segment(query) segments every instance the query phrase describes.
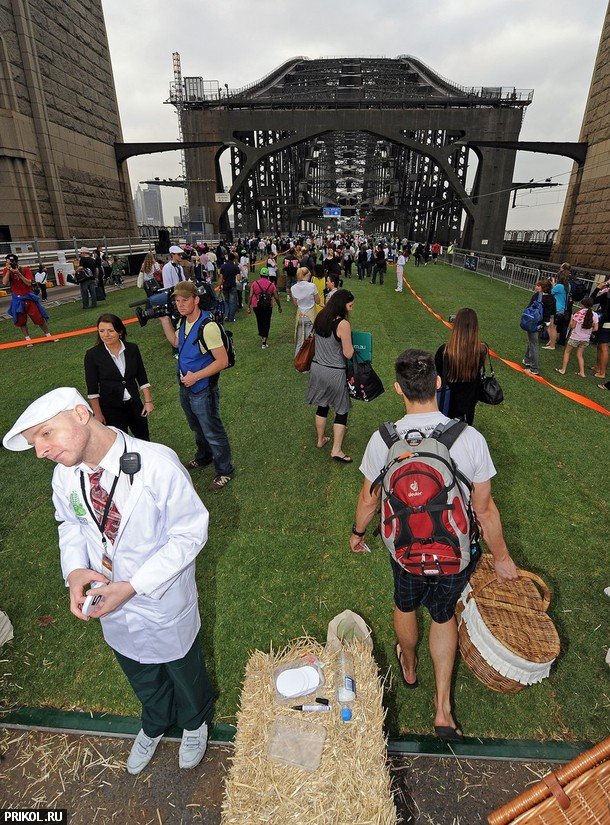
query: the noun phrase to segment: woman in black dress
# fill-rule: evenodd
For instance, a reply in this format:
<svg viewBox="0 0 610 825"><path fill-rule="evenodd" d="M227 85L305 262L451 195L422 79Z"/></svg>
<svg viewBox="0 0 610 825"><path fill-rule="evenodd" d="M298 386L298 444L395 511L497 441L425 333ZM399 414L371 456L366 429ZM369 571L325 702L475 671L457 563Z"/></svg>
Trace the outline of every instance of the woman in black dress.
<svg viewBox="0 0 610 825"><path fill-rule="evenodd" d="M487 345L480 340L477 312L469 308L462 308L457 313L448 343L439 347L435 355L437 373L449 390L449 401L447 415L451 418L459 418L472 425L479 394L481 368L484 364L488 351ZM443 396L441 387L441 400Z"/></svg>
<svg viewBox="0 0 610 825"><path fill-rule="evenodd" d="M126 327L118 316L108 313L100 316L97 321L98 343L86 352L84 361L88 398L97 420L126 432L130 431L134 437L150 441L147 416L154 410L149 383L140 352L136 344L126 342ZM140 398L141 392L144 402Z"/></svg>

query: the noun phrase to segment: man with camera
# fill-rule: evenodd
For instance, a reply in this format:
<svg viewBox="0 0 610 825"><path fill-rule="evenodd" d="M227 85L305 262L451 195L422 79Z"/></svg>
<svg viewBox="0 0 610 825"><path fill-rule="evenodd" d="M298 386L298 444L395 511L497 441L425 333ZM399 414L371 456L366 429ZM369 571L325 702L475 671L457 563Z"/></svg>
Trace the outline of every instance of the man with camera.
<svg viewBox="0 0 610 825"><path fill-rule="evenodd" d="M28 266L19 267L18 256L9 253L6 257L6 264L2 271L2 284L9 287L11 292L11 302L8 312L13 320L14 325L21 329L26 341L31 341L27 323L28 318L37 326L41 328L46 337L50 338L51 334L46 323L49 317L38 296L33 290L33 276ZM31 343L26 346L33 346Z"/></svg>
<svg viewBox="0 0 610 825"><path fill-rule="evenodd" d="M193 768L202 760L207 744L207 726L213 715L214 693L206 672L198 638L200 623L194 561L207 539L209 515L175 453L165 446L136 439L96 420L88 403L73 387L60 387L42 396L29 405L3 439L4 448L19 452L33 447L38 458L47 458L56 463L52 481L53 499L58 525L62 574L69 590L70 612L79 620L99 619L104 637L142 705L142 727L135 740L127 762L128 773L138 774L146 767L165 731L175 722L184 729L179 754L179 768Z"/></svg>
<svg viewBox="0 0 610 825"><path fill-rule="evenodd" d="M190 470L214 463L216 474L208 489L221 490L230 482L234 471L229 440L220 416L218 381L219 373L229 365L228 354L223 342L220 328L210 312L214 304L213 290L208 284L202 284L199 290L192 281L182 281L175 286L172 298L181 317L176 331L169 317L162 317L161 322L167 339L178 351L178 374L180 393L180 402L188 423L195 436L197 450L194 458L184 465Z"/></svg>

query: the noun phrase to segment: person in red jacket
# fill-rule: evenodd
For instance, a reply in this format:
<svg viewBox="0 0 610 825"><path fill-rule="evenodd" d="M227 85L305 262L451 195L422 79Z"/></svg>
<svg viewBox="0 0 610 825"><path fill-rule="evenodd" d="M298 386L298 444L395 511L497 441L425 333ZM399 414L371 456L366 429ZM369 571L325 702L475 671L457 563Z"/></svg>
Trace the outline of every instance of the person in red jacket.
<svg viewBox="0 0 610 825"><path fill-rule="evenodd" d="M20 328L23 332L25 340L29 341L31 337L27 326L28 318L36 325L40 327L47 337L52 337L47 325L48 314L42 305L38 296L31 288L34 280L31 270L26 266L19 266L18 258L15 254L6 255L6 264L2 271L2 285L10 287L12 300L8 312L13 320L14 325Z"/></svg>

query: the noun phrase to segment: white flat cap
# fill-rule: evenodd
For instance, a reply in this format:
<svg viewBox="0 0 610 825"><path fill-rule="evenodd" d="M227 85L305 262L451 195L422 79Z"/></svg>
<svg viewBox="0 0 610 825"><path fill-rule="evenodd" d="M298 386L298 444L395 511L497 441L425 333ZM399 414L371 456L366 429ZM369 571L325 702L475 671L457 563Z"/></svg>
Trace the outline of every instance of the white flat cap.
<svg viewBox="0 0 610 825"><path fill-rule="evenodd" d="M61 412L72 410L78 405L83 405L92 412L90 405L75 388L67 387L60 387L45 394L30 404L17 420L11 429L4 437L2 441L4 448L13 451L23 451L32 447L22 435L25 430L39 425L49 420Z"/></svg>
<svg viewBox="0 0 610 825"><path fill-rule="evenodd" d="M184 250L180 247L176 245L170 246L169 253L174 254L182 254Z"/></svg>

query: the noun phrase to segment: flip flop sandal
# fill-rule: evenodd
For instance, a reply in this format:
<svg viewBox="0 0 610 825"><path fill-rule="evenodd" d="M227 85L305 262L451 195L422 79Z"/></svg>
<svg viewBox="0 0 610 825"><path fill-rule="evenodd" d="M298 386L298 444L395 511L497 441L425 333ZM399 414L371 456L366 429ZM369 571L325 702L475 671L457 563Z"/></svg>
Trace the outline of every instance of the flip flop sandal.
<svg viewBox="0 0 610 825"><path fill-rule="evenodd" d="M413 683L408 682L405 677L402 662L402 652L398 643L397 643L395 647L395 651L396 655L400 668L400 673L402 677L403 682L408 689L414 689L418 687L418 682L417 677ZM415 668L417 668L418 660L416 656Z"/></svg>
<svg viewBox="0 0 610 825"><path fill-rule="evenodd" d="M459 743L464 741L463 733L460 728L456 726L455 728L448 726L434 726L436 736L443 741L454 743Z"/></svg>

